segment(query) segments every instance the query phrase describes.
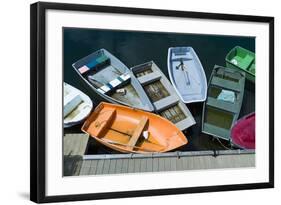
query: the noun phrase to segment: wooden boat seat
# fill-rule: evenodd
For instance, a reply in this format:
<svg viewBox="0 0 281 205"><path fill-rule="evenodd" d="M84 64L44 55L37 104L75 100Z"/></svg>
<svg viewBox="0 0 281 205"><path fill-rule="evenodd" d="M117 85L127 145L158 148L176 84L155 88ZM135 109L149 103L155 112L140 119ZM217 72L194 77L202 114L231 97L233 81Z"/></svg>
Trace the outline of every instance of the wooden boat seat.
<svg viewBox="0 0 281 205"><path fill-rule="evenodd" d="M250 55L246 55L243 59L239 64L240 67L246 70L251 64L253 62L254 58L254 57Z"/></svg>
<svg viewBox="0 0 281 205"><path fill-rule="evenodd" d="M182 61L186 61L193 60L193 58L181 57L183 58L173 58L170 60L174 62L175 61L180 61L178 62Z"/></svg>
<svg viewBox="0 0 281 205"><path fill-rule="evenodd" d="M101 67L105 65L110 64L110 60L107 56L103 55L97 58L92 59L91 61L79 68L78 67L78 72L79 70L80 74L84 74L88 72L88 71L96 68Z"/></svg>
<svg viewBox="0 0 281 205"><path fill-rule="evenodd" d="M97 89L97 91L103 94L108 93L108 92L113 90L115 89L122 84L130 80L131 77L129 73L125 73L121 75L114 79L108 83L104 85Z"/></svg>
<svg viewBox="0 0 281 205"><path fill-rule="evenodd" d="M94 121L87 129L92 136L94 136L99 137L99 136L109 125L113 119L115 115L116 111L116 109L106 109L101 111L98 116Z"/></svg>
<svg viewBox="0 0 281 205"><path fill-rule="evenodd" d="M97 67L99 65L109 61L109 58L107 56L103 55L99 57L94 59L88 63L87 62L86 66L91 69Z"/></svg>
<svg viewBox="0 0 281 205"><path fill-rule="evenodd" d="M128 143L128 149L133 150L133 149L141 135L142 135L143 130L148 121L148 117L144 116L143 116L139 122L139 123L136 128L133 134Z"/></svg>
<svg viewBox="0 0 281 205"><path fill-rule="evenodd" d="M239 104L238 106L237 101L236 99L234 103L226 102L222 101L212 97L208 97L206 103L209 107L210 106L214 107L218 109L227 111L231 113L238 113L239 109Z"/></svg>
<svg viewBox="0 0 281 205"><path fill-rule="evenodd" d="M161 79L161 74L159 72L155 71L151 73L148 73L148 74L138 77L138 82L139 80L140 84L145 85L158 80Z"/></svg>
<svg viewBox="0 0 281 205"><path fill-rule="evenodd" d="M239 83L235 82L234 82L227 80L214 76L211 83L216 86L226 88L224 89L232 90L240 92L241 88L241 85Z"/></svg>
<svg viewBox="0 0 281 205"><path fill-rule="evenodd" d="M72 92L68 94L64 99L64 117L65 117L75 109L76 109L77 106L83 101L80 95L76 92Z"/></svg>
<svg viewBox="0 0 281 205"><path fill-rule="evenodd" d="M171 95L154 102L153 104L157 110L162 110L178 103L179 101L178 97L176 96L178 95Z"/></svg>

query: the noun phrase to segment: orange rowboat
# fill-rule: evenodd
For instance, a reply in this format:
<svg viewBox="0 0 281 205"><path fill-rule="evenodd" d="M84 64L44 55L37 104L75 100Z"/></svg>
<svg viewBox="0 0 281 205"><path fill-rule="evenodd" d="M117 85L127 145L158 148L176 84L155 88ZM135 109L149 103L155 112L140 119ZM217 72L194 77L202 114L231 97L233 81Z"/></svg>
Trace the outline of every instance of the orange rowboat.
<svg viewBox="0 0 281 205"><path fill-rule="evenodd" d="M124 106L101 102L87 119L82 127L82 131L89 134L98 141L106 146L123 153L141 153L162 152L166 152L175 149L188 143L187 139L181 131L173 124L169 121L155 114L132 108Z"/></svg>

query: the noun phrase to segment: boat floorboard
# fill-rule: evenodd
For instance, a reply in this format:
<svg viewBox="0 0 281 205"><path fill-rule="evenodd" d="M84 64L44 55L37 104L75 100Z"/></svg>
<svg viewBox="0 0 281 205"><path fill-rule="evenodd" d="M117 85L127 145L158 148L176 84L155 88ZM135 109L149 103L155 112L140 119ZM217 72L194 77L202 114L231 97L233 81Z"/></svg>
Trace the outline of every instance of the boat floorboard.
<svg viewBox="0 0 281 205"><path fill-rule="evenodd" d="M126 94L124 94L116 92L113 93L109 96L119 101L124 102L130 105L134 105L136 107L142 107L143 105L143 104L137 92L134 87L130 84L125 84L127 85L121 86L123 87L121 88L126 90Z"/></svg>
<svg viewBox="0 0 281 205"><path fill-rule="evenodd" d="M131 154L118 154L117 158L99 155L100 158L92 159L86 159L85 154L87 147L88 135L84 134L64 134L64 176L83 175L95 175L114 174L148 172L194 170L205 169L251 167L255 167L255 154L250 152L242 152L239 154L222 154L215 157L207 151L203 151L198 156L198 152L184 152L179 156L167 153L161 154L156 154L144 157L143 155L134 154L133 158L128 156Z"/></svg>

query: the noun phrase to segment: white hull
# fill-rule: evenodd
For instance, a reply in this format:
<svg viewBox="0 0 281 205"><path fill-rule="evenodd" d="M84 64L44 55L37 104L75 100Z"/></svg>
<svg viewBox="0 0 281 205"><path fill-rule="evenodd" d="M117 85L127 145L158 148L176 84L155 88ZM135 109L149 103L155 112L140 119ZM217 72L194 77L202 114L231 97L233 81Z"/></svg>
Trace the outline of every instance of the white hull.
<svg viewBox="0 0 281 205"><path fill-rule="evenodd" d="M90 98L85 94L76 88L64 82L64 127L70 127L81 123L87 118L91 111L93 107L93 104Z"/></svg>

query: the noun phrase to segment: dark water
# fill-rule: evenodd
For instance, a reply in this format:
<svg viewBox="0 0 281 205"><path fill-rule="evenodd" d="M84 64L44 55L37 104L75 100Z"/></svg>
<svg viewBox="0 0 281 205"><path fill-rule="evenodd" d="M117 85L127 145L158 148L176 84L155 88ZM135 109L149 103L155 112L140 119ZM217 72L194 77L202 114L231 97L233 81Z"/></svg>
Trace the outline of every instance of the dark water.
<svg viewBox="0 0 281 205"><path fill-rule="evenodd" d="M71 28L64 28L63 32L64 40L64 81L72 85L81 90L91 97L95 105L99 103L101 99L91 91L74 70L71 65L81 58L99 49L104 48L120 59L123 63L129 67L153 60L168 78L167 63L167 53L169 47L184 46L189 46L193 47L201 61L206 73L207 81L215 64L225 66L225 56L232 48L238 45L254 52L255 52L255 37L249 37L226 36L210 35L186 34L170 33L148 32L114 31L110 30L85 29ZM197 124L191 128L187 130L187 136L190 143L180 150L199 150L224 149L219 143L211 137L201 133L201 121L202 107L203 103L193 103L187 105L196 120ZM240 115L241 117L255 110L255 84L246 81L246 84L243 103ZM111 152L101 146L94 146L92 152L96 153ZM65 132L79 132L81 126L77 126L71 129L65 130Z"/></svg>

